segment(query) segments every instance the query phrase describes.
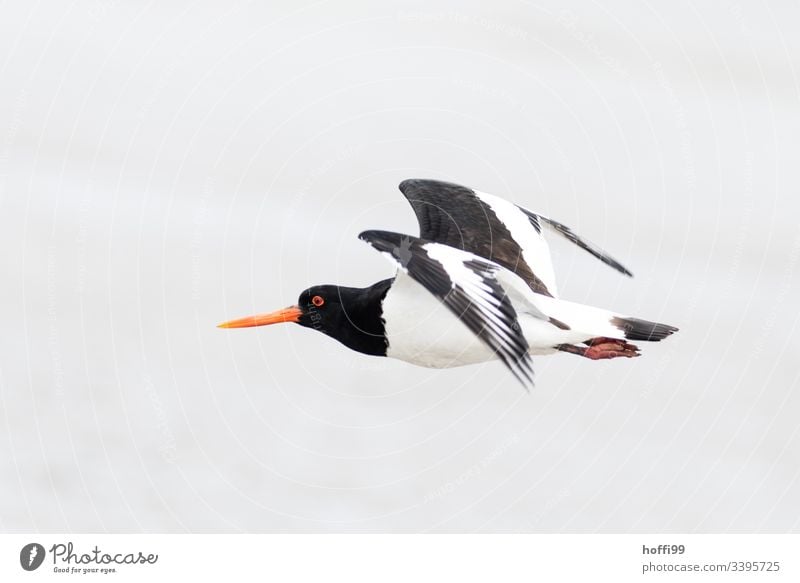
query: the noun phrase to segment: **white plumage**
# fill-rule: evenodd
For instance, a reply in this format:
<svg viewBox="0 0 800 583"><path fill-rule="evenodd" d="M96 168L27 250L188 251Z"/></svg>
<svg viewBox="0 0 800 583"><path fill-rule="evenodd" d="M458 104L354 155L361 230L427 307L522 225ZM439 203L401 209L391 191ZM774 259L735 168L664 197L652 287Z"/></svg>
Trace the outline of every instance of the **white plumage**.
<svg viewBox="0 0 800 583"><path fill-rule="evenodd" d="M497 359L497 354L471 332L463 322L437 298L429 293L421 293L422 287L401 268L383 302L383 315L388 342L387 356L422 366L437 368L449 368ZM557 352L555 346L565 344L579 344L596 337L625 339L624 331L610 324L613 317L625 317L603 309L549 297L533 292L518 275L493 263L495 278L502 287L516 312L519 323L532 355L543 355ZM453 285L461 285L498 330L508 331L496 314L499 301L477 275L465 265L470 260L486 260L442 244L426 243L424 247L432 258L440 262L452 279ZM550 322L552 317L570 328L564 329ZM383 253L389 258L396 263L390 254Z"/></svg>

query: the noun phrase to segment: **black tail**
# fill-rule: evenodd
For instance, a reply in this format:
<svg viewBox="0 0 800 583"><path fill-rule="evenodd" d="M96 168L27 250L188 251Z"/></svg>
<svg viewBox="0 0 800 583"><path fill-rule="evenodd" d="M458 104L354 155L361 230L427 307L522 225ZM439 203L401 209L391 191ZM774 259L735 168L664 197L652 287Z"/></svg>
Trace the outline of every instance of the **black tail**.
<svg viewBox="0 0 800 583"><path fill-rule="evenodd" d="M647 321L641 319L616 316L610 320L613 325L624 332L625 338L630 340L653 341L659 341L676 332L678 328L669 325Z"/></svg>

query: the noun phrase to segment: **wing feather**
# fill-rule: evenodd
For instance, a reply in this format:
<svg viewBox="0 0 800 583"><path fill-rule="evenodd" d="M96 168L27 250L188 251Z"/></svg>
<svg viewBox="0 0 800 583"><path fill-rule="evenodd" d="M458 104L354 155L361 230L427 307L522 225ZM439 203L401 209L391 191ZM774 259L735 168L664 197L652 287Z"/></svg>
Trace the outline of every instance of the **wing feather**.
<svg viewBox="0 0 800 583"><path fill-rule="evenodd" d="M517 274L534 292L553 297L557 296L557 286L548 245L543 233L545 229L565 238L622 273L630 276L631 272L602 250L576 234L563 224L523 208L501 198L452 183L422 179L410 179L402 182L399 187L412 206L420 226L420 238L466 251L493 262Z"/></svg>
<svg viewBox="0 0 800 583"><path fill-rule="evenodd" d="M527 341L523 335L514 308L495 275L500 266L475 255L441 244L406 235L384 231L371 230L361 233L359 237L387 256L406 273L436 297L472 331L476 336L490 348L522 384L527 388L533 384L533 370Z"/></svg>

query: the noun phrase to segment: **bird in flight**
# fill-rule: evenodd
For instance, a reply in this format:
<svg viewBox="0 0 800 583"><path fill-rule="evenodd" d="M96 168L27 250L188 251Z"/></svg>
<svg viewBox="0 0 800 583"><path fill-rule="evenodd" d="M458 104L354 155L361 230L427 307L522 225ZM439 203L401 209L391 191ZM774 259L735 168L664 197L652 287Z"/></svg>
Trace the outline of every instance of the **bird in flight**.
<svg viewBox="0 0 800 583"><path fill-rule="evenodd" d="M297 304L271 313L254 315L219 324L220 328L239 328L291 322L322 332L355 351L374 356L390 357L426 367L447 368L499 359L526 388L533 385L532 356L564 352L594 360L639 357L639 348L629 341L659 341L676 332L677 328L559 299L546 233L565 238L621 273L633 276L624 266L562 224L503 199L456 184L428 179L404 180L399 187L416 214L420 229L419 237L376 229L363 232L358 236L397 265L396 275L365 288L324 285L311 286L300 294Z"/></svg>

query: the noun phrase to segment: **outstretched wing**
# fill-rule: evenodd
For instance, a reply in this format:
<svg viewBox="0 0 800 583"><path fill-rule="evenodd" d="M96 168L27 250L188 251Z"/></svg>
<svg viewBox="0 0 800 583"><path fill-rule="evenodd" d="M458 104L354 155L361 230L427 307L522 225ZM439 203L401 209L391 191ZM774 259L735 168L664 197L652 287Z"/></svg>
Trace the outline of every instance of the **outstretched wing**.
<svg viewBox="0 0 800 583"><path fill-rule="evenodd" d="M557 287L548 244L542 233L544 227L576 244L610 266L627 275L632 275L625 267L594 245L578 236L565 225L527 210L501 198L452 183L422 179L408 179L398 186L412 206L419 222L421 238L464 250L494 262L517 274L536 292L553 297L557 296Z"/></svg>
<svg viewBox="0 0 800 583"><path fill-rule="evenodd" d="M495 277L495 273L499 266L474 255L445 245L427 241L419 238L386 231L371 230L361 233L359 237L387 256L412 278L440 300L453 313L483 342L496 353L499 358L526 388L533 384L533 372L528 343L522 333L513 306Z"/></svg>

